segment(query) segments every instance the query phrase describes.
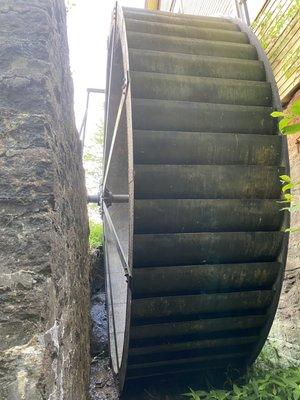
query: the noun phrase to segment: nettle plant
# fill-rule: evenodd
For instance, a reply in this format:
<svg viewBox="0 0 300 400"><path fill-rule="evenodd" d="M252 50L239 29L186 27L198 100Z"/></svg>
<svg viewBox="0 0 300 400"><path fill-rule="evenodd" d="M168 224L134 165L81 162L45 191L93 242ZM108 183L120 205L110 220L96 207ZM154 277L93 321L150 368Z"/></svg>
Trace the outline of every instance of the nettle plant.
<svg viewBox="0 0 300 400"><path fill-rule="evenodd" d="M284 135L290 135L300 133L300 100L296 100L290 108L282 112L276 111L270 115L275 118L280 118L279 124L279 128L280 132ZM291 195L291 190L296 188L300 186L300 181L292 181L291 177L287 175L281 175L280 178L283 184L282 188L283 198L281 203L286 203L290 206L281 208L282 211L286 210L290 212L300 211L300 203L295 202L292 193ZM300 227L295 228L290 228L285 231L291 232L300 232Z"/></svg>

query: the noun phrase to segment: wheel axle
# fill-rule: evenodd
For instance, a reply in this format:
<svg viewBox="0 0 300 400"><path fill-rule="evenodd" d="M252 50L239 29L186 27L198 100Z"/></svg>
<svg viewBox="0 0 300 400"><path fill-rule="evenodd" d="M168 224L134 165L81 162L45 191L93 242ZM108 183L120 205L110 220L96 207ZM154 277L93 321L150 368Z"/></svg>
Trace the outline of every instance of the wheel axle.
<svg viewBox="0 0 300 400"><path fill-rule="evenodd" d="M99 205L104 201L107 207L115 203L121 204L119 203L128 203L129 198L129 194L113 194L110 190L106 189L105 189L104 193L90 194L87 197L88 204L89 203L95 203Z"/></svg>

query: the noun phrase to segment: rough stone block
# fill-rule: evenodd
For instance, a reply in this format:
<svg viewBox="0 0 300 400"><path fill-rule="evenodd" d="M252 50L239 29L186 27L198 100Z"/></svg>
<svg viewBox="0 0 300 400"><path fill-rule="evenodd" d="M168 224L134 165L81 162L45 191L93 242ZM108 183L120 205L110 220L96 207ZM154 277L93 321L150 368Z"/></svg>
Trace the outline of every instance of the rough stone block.
<svg viewBox="0 0 300 400"><path fill-rule="evenodd" d="M82 165L82 151L75 125L73 109L73 90L69 67L65 8L63 0L0 0L0 264L0 400L13 400L70 399L86 400L89 372L89 288L88 231L84 177Z"/></svg>

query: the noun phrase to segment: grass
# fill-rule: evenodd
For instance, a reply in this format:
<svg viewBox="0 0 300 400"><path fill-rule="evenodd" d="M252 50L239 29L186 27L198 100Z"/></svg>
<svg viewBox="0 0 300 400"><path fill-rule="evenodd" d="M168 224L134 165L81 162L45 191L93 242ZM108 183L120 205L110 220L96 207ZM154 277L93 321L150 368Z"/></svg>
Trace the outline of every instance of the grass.
<svg viewBox="0 0 300 400"><path fill-rule="evenodd" d="M190 400L300 400L300 366L291 364L279 356L278 352L274 346L267 342L261 354L255 364L249 370L245 378L235 383L228 381L229 390L217 390L213 388L209 391L195 391L191 389L189 393L183 394Z"/></svg>
<svg viewBox="0 0 300 400"><path fill-rule="evenodd" d="M91 249L95 249L101 245L102 245L103 226L102 223L96 223L91 220L89 222L90 235L89 233L89 241L90 247Z"/></svg>

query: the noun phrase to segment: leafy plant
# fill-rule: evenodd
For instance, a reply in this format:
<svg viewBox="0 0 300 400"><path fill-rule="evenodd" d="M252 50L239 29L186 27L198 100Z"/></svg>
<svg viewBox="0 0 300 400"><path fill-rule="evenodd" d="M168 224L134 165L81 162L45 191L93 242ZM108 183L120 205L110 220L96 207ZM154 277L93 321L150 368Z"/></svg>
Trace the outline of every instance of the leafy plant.
<svg viewBox="0 0 300 400"><path fill-rule="evenodd" d="M289 363L287 366L279 356L276 348L268 342L267 342L260 356L252 368L250 368L244 380L236 383L231 382L231 388L228 390L221 390L213 389L209 391L200 390L198 391L191 389L189 393L183 395L192 400L282 400L300 400L300 366Z"/></svg>
<svg viewBox="0 0 300 400"><path fill-rule="evenodd" d="M101 123L97 128L94 133L88 136L84 146L83 159L83 166L84 164L86 182L87 192L90 194L94 194L98 193L100 183L102 179L103 143L103 124ZM95 204L89 203L88 206L89 219L95 223L100 223L100 214L99 207Z"/></svg>
<svg viewBox="0 0 300 400"><path fill-rule="evenodd" d="M286 8L286 4L281 4L277 1L276 8L276 13L271 9L267 10L265 9L261 12L253 23L252 26L260 40L262 46L268 54L271 64L275 63L277 65L280 61L280 67L283 71L286 78L288 79L294 75L295 77L295 82L300 76L300 66L299 49L295 46L287 53L285 50L292 36L293 23L298 18L300 11L300 0L293 0Z"/></svg>
<svg viewBox="0 0 300 400"><path fill-rule="evenodd" d="M94 134L87 138L84 148L83 159L88 191L93 192L97 192L102 176L103 152L103 122L101 125L97 127L97 131L94 132Z"/></svg>
<svg viewBox="0 0 300 400"><path fill-rule="evenodd" d="M90 218L89 225L90 232L89 237L89 242L91 249L94 249L100 246L102 243L103 227L101 223L97 223L93 221Z"/></svg>
<svg viewBox="0 0 300 400"><path fill-rule="evenodd" d="M297 133L300 133L300 124L298 121L300 117L300 100L298 100L293 103L291 107L283 112L276 111L271 114L275 118L280 118L279 125L280 132L284 135L289 135ZM281 211L288 211L291 213L300 210L300 203L294 203L294 198L290 191L300 185L300 181L293 182L290 176L286 175L281 175L280 179L283 185L282 188L282 192L283 194L281 203L286 203L290 205L282 208ZM286 232L300 232L300 227L290 228L286 229Z"/></svg>
<svg viewBox="0 0 300 400"><path fill-rule="evenodd" d="M280 118L279 125L280 132L285 135L293 134L298 133L300 132L300 123L296 121L300 116L300 100L296 100L289 109L283 112L277 111L271 112L271 116L276 118Z"/></svg>

